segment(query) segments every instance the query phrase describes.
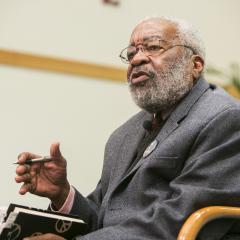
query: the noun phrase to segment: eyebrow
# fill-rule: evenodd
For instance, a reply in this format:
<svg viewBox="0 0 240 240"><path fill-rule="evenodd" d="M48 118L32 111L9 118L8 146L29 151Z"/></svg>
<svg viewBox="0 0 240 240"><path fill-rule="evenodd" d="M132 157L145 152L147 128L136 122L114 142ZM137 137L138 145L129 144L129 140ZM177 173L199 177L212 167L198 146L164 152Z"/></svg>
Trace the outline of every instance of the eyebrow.
<svg viewBox="0 0 240 240"><path fill-rule="evenodd" d="M144 41L151 39L157 38L158 39L163 40L160 35L150 35L152 36L147 36L143 38L143 42Z"/></svg>
<svg viewBox="0 0 240 240"><path fill-rule="evenodd" d="M144 37L143 38L143 42L151 39L158 39L163 41L167 41L165 40L161 37L162 36L155 34L157 35L152 35ZM133 42L131 42L129 46L133 46L136 44Z"/></svg>

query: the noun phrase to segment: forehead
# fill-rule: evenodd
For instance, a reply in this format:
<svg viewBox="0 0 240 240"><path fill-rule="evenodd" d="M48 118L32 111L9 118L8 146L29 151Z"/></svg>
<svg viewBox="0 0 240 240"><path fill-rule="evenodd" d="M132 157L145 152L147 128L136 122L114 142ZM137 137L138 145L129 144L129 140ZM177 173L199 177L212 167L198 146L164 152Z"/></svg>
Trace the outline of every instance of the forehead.
<svg viewBox="0 0 240 240"><path fill-rule="evenodd" d="M157 36L167 41L170 41L177 37L176 35L177 31L177 26L173 23L167 21L159 20L148 20L143 22L136 26L136 27L133 31L131 36L130 41L131 44L135 44L140 43L152 36Z"/></svg>

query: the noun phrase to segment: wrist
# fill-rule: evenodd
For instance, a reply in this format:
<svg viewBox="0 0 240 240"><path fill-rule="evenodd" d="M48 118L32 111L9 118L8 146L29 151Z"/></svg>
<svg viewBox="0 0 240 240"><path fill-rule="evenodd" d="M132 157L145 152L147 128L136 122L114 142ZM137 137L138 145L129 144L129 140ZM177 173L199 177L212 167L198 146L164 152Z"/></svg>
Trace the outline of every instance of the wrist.
<svg viewBox="0 0 240 240"><path fill-rule="evenodd" d="M70 191L70 184L67 182L65 186L61 187L59 194L57 194L54 198L50 199L52 203L53 206L58 210L62 207L66 200Z"/></svg>

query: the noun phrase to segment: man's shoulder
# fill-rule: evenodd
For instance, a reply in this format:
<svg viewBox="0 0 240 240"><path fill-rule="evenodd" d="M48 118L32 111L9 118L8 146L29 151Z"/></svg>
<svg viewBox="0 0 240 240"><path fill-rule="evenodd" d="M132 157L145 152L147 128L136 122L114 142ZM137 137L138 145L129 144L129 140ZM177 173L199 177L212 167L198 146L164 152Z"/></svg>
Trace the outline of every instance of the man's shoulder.
<svg viewBox="0 0 240 240"><path fill-rule="evenodd" d="M240 121L240 101L237 99L229 95L225 90L220 87L215 86L210 84L206 91L205 90L199 98L198 98L196 102L192 104L187 113L184 117L186 126L186 128L191 129L191 131L200 131L207 126L213 124L211 123L221 125L223 121L228 124L231 129L231 125L238 125L239 127ZM174 115L179 116L179 109L178 109Z"/></svg>
<svg viewBox="0 0 240 240"><path fill-rule="evenodd" d="M143 122L148 119L151 119L151 115L148 113L144 111L140 111L131 117L125 122L112 132L106 144L106 148L110 145L118 145L122 143L124 139L127 135L134 135L140 131L144 130L143 129Z"/></svg>
<svg viewBox="0 0 240 240"><path fill-rule="evenodd" d="M210 97L214 100L216 101L220 101L218 102L221 103L233 106L239 107L240 105L240 101L234 97L232 96L228 93L222 88L213 84L210 83L210 87L211 93Z"/></svg>
<svg viewBox="0 0 240 240"><path fill-rule="evenodd" d="M142 124L145 120L150 119L151 119L151 114L147 112L142 110L132 116L115 130L112 134L113 135L124 134L124 135L132 131L132 130L136 130L136 128L142 127Z"/></svg>
<svg viewBox="0 0 240 240"><path fill-rule="evenodd" d="M198 111L198 115L204 115L207 113L210 115L216 115L221 112L226 111L233 109L240 111L240 101L237 99L229 95L223 88L210 84L209 88L198 101L193 109L195 109Z"/></svg>

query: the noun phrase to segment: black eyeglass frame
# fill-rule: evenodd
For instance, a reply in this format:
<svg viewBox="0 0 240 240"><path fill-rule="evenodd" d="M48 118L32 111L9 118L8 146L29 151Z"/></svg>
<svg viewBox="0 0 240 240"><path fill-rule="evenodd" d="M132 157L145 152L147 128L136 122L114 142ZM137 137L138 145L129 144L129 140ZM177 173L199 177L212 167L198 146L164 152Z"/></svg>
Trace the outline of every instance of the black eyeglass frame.
<svg viewBox="0 0 240 240"><path fill-rule="evenodd" d="M161 48L165 50L164 51L160 53L161 52L157 52L153 54L146 54L146 50L144 46L143 44L140 45L143 45L143 47L139 48L136 47L136 52L130 60L123 56L123 52L125 51L130 47L135 47L132 45L130 45L122 50L119 55L119 56L121 59L123 63L128 64L131 62L134 57L138 52L140 49L148 58L148 56L159 55L157 54L161 55L167 51L173 48L174 47L178 46L183 47L190 49L193 53L194 54L196 54L196 52L194 48L190 46L183 44L176 44L169 47L165 49L163 48ZM161 41L168 42L168 41L160 39L159 38L159 42Z"/></svg>

